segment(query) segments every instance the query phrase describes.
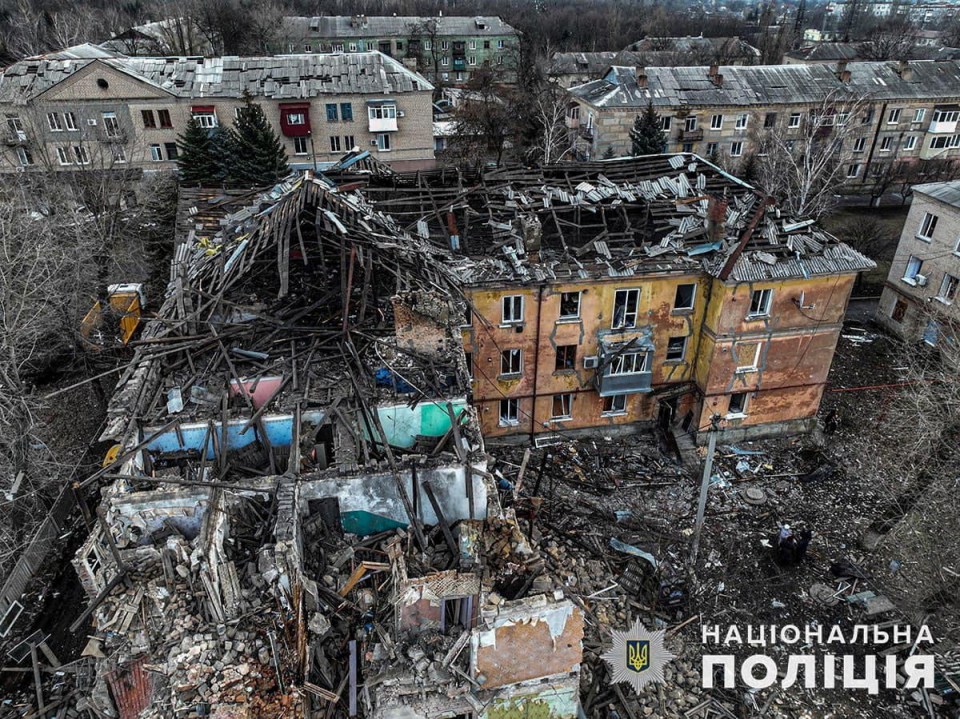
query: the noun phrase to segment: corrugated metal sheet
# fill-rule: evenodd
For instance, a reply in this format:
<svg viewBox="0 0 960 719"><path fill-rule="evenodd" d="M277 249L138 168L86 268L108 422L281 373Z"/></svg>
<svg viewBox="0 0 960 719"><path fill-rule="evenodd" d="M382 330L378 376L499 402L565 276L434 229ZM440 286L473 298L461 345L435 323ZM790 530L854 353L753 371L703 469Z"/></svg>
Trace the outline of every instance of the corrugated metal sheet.
<svg viewBox="0 0 960 719"><path fill-rule="evenodd" d="M153 675L144 668L148 657L144 656L107 674L106 678L111 691L114 702L119 714L120 719L137 719L140 714L151 702L153 691Z"/></svg>
<svg viewBox="0 0 960 719"><path fill-rule="evenodd" d="M849 82L840 81L832 65L723 66L718 69L723 81L719 86L708 77L709 67L646 67L647 87L637 85L635 67L613 66L604 78L570 89L572 94L598 107L645 107L651 100L655 106L670 107L681 105L711 107L817 103L832 94L838 100L848 96L851 100L866 96L878 100L949 98L960 98L960 61L914 61L909 64L912 74L901 78L897 62L852 62L847 65L850 75Z"/></svg>
<svg viewBox="0 0 960 719"><path fill-rule="evenodd" d="M912 189L914 193L919 193L956 207L960 207L960 180L914 185Z"/></svg>

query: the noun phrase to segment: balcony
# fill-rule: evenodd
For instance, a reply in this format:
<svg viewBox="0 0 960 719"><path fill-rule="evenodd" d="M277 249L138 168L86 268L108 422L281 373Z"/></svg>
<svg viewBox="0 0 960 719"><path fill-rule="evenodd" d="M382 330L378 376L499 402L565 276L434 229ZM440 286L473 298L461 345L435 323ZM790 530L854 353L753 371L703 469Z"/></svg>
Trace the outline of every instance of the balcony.
<svg viewBox="0 0 960 719"><path fill-rule="evenodd" d="M10 130L3 136L4 144L11 146L23 145L27 143L27 134L23 131L14 131Z"/></svg>
<svg viewBox="0 0 960 719"><path fill-rule="evenodd" d="M578 116L566 115L565 118L565 124L568 129L578 129L580 126L580 121Z"/></svg>
<svg viewBox="0 0 960 719"><path fill-rule="evenodd" d="M465 71L467 66L465 57L460 57L454 56L453 61L453 71Z"/></svg>
<svg viewBox="0 0 960 719"><path fill-rule="evenodd" d="M591 141L594 139L594 130L593 126L587 125L580 125L579 127L578 136L586 140Z"/></svg>
<svg viewBox="0 0 960 719"><path fill-rule="evenodd" d="M605 397L621 394L630 394L650 392L652 388L652 373L650 366L653 352L649 348L639 343L614 343L608 344L601 342L600 349L600 359L602 370L595 375L595 383L600 396Z"/></svg>
<svg viewBox="0 0 960 719"><path fill-rule="evenodd" d="M702 129L697 129L695 130L681 130L678 139L679 142L694 142L703 140L704 133Z"/></svg>

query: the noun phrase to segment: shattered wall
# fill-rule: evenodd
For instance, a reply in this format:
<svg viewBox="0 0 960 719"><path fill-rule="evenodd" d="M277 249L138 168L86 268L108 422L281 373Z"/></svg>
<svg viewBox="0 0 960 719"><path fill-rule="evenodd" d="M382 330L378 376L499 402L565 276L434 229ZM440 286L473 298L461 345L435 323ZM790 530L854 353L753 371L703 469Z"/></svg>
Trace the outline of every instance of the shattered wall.
<svg viewBox="0 0 960 719"><path fill-rule="evenodd" d="M480 578L474 574L459 573L456 569L407 580L399 584L396 591L396 608L397 626L400 631L412 630L441 629L444 598L454 598L473 597L475 602L480 592Z"/></svg>
<svg viewBox="0 0 960 719"><path fill-rule="evenodd" d="M543 594L521 600L495 605L484 606L481 611L480 622L471 639L471 673L484 689L493 689L534 679L559 676L579 671L581 661L584 624L582 612L571 601L564 599L549 599Z"/></svg>
<svg viewBox="0 0 960 719"><path fill-rule="evenodd" d="M331 497L337 497L344 530L352 534L366 535L408 524L408 517L394 477L389 471L356 476L310 479L305 478L301 490L301 501ZM416 508L423 523L436 526L438 520L422 489L423 482L430 482L445 518L451 523L465 519L482 519L486 517L487 501L487 484L479 471L472 471L470 477L473 500L473 513L467 489L467 474L460 464L436 467L417 467L417 486L409 469L401 469L400 473L407 493ZM486 465L478 464L475 468L483 472Z"/></svg>
<svg viewBox="0 0 960 719"><path fill-rule="evenodd" d="M419 291L405 293L392 298L396 338L399 346L432 356L440 355L446 349L449 336L448 330L451 319L450 315L451 299L434 292Z"/></svg>

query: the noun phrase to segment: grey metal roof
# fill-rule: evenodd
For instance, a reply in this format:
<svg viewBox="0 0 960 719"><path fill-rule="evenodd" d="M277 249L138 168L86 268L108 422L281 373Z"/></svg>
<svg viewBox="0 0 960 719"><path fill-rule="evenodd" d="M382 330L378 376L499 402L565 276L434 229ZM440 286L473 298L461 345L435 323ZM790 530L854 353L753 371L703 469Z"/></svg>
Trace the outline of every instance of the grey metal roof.
<svg viewBox="0 0 960 719"><path fill-rule="evenodd" d="M922 194L950 205L954 207L960 208L960 180L954 180L942 182L930 183L915 185L912 188L913 192Z"/></svg>
<svg viewBox="0 0 960 719"><path fill-rule="evenodd" d="M285 17L282 22L280 34L286 38L321 38L328 39L408 36L412 27L429 22L437 22L437 34L441 36L492 36L516 34L516 30L497 16L453 16L431 17L407 16L318 16L314 17Z"/></svg>
<svg viewBox="0 0 960 719"><path fill-rule="evenodd" d="M279 99L298 99L330 94L368 94L401 93L434 89L427 80L386 55L375 51L360 53L310 54L243 58L235 57L201 58L174 57L158 58L116 56L92 60L53 59L41 58L21 61L6 69L0 77L0 101L22 102L37 96L92 62L101 62L179 97L188 98L240 98L245 91L256 97Z"/></svg>
<svg viewBox="0 0 960 719"><path fill-rule="evenodd" d="M746 57L756 58L760 56L760 51L737 36L717 37L706 38L702 36L685 36L683 37L648 37L627 46L626 50L645 53L658 53L662 52L683 53L696 53L713 52L742 55Z"/></svg>
<svg viewBox="0 0 960 719"><path fill-rule="evenodd" d="M606 76L571 89L571 94L597 107L644 107L652 100L654 106L673 107L686 105L696 107L768 105L820 102L831 93L858 98L863 96L884 100L900 100L960 97L960 61L915 61L907 64L910 72L901 77L897 62L851 62L845 67L850 73L849 81L843 82L831 65L721 66L722 84L715 84L708 75L709 67L646 67L647 87L640 87L637 82L635 67L612 66Z"/></svg>
<svg viewBox="0 0 960 719"><path fill-rule="evenodd" d="M617 58L620 53L607 51L600 52L558 52L553 55L549 74L563 74L590 73L599 74L614 64L618 64Z"/></svg>

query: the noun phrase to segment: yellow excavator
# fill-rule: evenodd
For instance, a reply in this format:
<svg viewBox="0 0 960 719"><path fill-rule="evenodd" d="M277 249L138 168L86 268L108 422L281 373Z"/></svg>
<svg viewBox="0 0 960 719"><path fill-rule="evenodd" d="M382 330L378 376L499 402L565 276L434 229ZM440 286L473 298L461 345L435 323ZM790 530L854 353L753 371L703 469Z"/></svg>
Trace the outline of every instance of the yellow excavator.
<svg viewBox="0 0 960 719"><path fill-rule="evenodd" d="M106 309L101 301L97 301L84 317L81 323L80 332L86 346L94 351L127 346L138 330L146 303L142 285L138 283L127 283L108 286Z"/></svg>

